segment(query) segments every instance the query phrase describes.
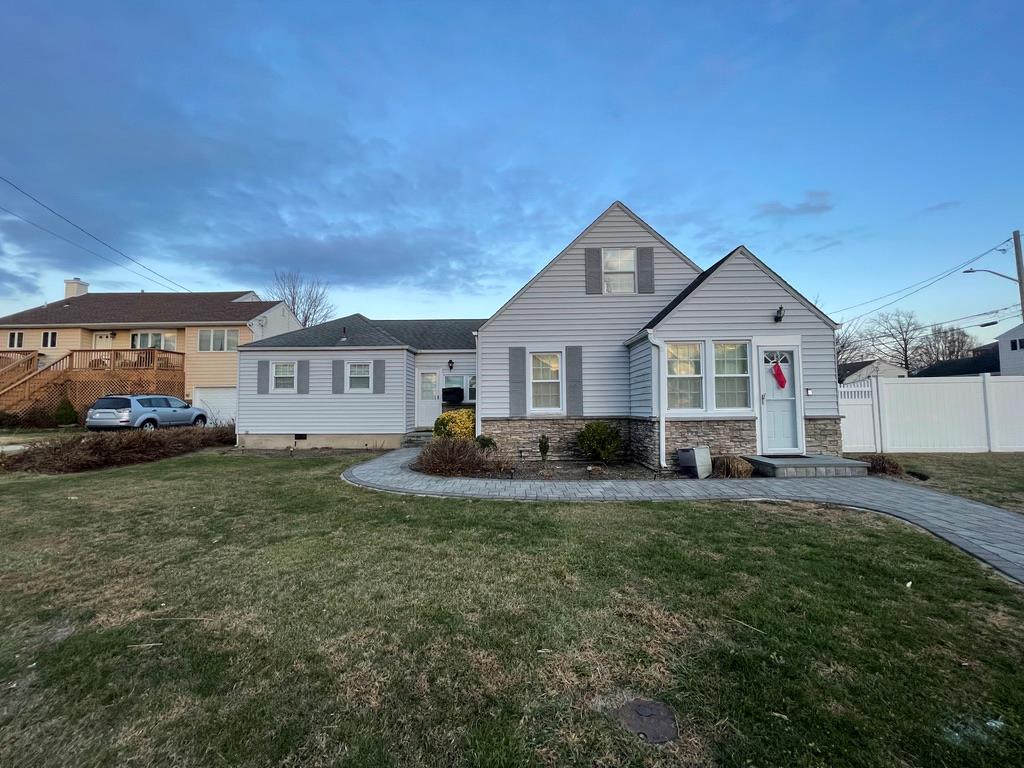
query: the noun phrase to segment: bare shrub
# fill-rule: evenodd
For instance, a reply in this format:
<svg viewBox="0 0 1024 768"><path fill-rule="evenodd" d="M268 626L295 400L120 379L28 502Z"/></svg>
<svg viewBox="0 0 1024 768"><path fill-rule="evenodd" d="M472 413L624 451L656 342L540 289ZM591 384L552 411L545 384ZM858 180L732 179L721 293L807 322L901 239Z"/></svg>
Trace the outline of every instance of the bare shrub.
<svg viewBox="0 0 1024 768"><path fill-rule="evenodd" d="M432 474L455 476L472 475L490 472L498 468L498 464L472 439L443 437L435 438L424 447L418 458L414 468L419 471Z"/></svg>
<svg viewBox="0 0 1024 768"><path fill-rule="evenodd" d="M712 457L712 476L716 478L727 478L742 479L751 477L754 469L752 464L741 457L728 455Z"/></svg>
<svg viewBox="0 0 1024 768"><path fill-rule="evenodd" d="M883 454L870 454L858 457L858 459L867 463L869 473L885 475L900 476L904 473L904 469L900 462L890 456Z"/></svg>

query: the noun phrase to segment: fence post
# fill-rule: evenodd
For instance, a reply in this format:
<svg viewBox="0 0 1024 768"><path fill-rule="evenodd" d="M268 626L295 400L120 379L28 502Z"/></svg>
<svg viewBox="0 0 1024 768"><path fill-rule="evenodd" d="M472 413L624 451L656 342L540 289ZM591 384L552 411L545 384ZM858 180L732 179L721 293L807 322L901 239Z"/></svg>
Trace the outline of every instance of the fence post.
<svg viewBox="0 0 1024 768"><path fill-rule="evenodd" d="M987 451L992 453L996 444L995 433L996 426L993 421L993 416L990 403L991 397L990 393L991 381L991 373L982 373L981 378L983 402L986 431Z"/></svg>
<svg viewBox="0 0 1024 768"><path fill-rule="evenodd" d="M875 434L875 450L881 453L885 453L884 422L882 418L882 387L879 375L872 375L870 378L871 383L872 401L872 408L873 430Z"/></svg>

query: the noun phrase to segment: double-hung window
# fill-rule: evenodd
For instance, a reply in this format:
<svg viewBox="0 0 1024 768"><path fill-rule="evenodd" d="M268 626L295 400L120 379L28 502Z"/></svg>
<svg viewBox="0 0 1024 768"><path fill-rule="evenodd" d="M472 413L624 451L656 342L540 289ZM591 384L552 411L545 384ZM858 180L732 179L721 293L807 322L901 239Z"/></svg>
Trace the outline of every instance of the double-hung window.
<svg viewBox="0 0 1024 768"><path fill-rule="evenodd" d="M749 358L749 345L744 342L714 342L715 409L746 409L751 407L751 382Z"/></svg>
<svg viewBox="0 0 1024 768"><path fill-rule="evenodd" d="M371 363L367 362L346 362L346 370L347 392L372 392L372 380Z"/></svg>
<svg viewBox="0 0 1024 768"><path fill-rule="evenodd" d="M57 345L57 331L42 331L41 346L43 348L55 348Z"/></svg>
<svg viewBox="0 0 1024 768"><path fill-rule="evenodd" d="M24 333L21 331L11 331L8 336L8 348L14 349L15 348L23 348L23 343Z"/></svg>
<svg viewBox="0 0 1024 768"><path fill-rule="evenodd" d="M602 257L603 291L606 294L636 294L636 248L602 248Z"/></svg>
<svg viewBox="0 0 1024 768"><path fill-rule="evenodd" d="M204 352L233 352L237 350L239 334L238 329L199 329L197 351Z"/></svg>
<svg viewBox="0 0 1024 768"><path fill-rule="evenodd" d="M296 364L293 362L273 362L271 365L271 388L273 392L296 392Z"/></svg>
<svg viewBox="0 0 1024 768"><path fill-rule="evenodd" d="M531 353L531 371L530 392L531 410L546 411L556 411L561 409L561 353Z"/></svg>
<svg viewBox="0 0 1024 768"><path fill-rule="evenodd" d="M685 342L666 344L667 370L667 404L669 409L703 409L704 405L703 391L704 387L703 369L701 355L703 345L699 342Z"/></svg>

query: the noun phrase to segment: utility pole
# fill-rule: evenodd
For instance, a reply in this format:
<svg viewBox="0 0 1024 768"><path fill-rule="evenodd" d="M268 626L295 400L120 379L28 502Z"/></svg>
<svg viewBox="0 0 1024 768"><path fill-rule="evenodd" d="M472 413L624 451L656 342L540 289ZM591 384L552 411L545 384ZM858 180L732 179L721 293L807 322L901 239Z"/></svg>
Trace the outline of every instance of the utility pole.
<svg viewBox="0 0 1024 768"><path fill-rule="evenodd" d="M1021 235L1019 230L1015 230L1012 234L1015 254L1018 286L1021 302L1021 309L1022 319L1024 319L1024 255L1022 255L1022 250Z"/></svg>

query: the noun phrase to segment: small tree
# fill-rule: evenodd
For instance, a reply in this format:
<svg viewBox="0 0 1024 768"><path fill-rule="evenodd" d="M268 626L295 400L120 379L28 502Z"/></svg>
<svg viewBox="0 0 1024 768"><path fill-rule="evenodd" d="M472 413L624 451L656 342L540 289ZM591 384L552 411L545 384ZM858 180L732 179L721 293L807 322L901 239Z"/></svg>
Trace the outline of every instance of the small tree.
<svg viewBox="0 0 1024 768"><path fill-rule="evenodd" d="M538 441L538 447L542 461L546 462L550 446L549 437L545 434L541 434Z"/></svg>
<svg viewBox="0 0 1024 768"><path fill-rule="evenodd" d="M267 290L268 297L284 302L304 328L325 322L334 315L335 307L329 300L328 286L316 277L307 277L295 271L281 272L275 271L273 283Z"/></svg>
<svg viewBox="0 0 1024 768"><path fill-rule="evenodd" d="M868 329L868 333L874 353L880 358L893 365L912 371L920 368L921 346L925 331L913 312L898 310L879 313Z"/></svg>
<svg viewBox="0 0 1024 768"><path fill-rule="evenodd" d="M615 459L622 453L623 443L620 430L616 427L604 421L595 421L587 424L577 435L577 444L581 452L588 458L606 463Z"/></svg>
<svg viewBox="0 0 1024 768"><path fill-rule="evenodd" d="M65 397L60 403L56 411L55 416L58 425L65 425L76 424L78 421L78 413L69 399Z"/></svg>

